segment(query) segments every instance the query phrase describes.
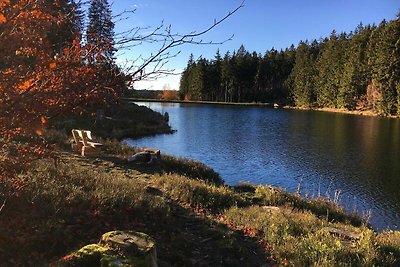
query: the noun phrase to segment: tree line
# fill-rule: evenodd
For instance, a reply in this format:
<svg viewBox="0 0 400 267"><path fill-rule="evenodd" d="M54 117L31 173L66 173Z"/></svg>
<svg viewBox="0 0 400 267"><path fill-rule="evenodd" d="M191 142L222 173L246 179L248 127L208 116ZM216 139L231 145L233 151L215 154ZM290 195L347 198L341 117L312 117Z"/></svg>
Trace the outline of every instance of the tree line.
<svg viewBox="0 0 400 267"><path fill-rule="evenodd" d="M231 102L267 102L285 104L302 107L317 107L344 108L349 110L362 109L370 109L384 115L391 115L400 114L400 13L396 19L388 22L384 20L378 25L358 25L355 30L349 33L337 33L333 31L330 36L319 40L305 41L300 41L297 47L293 45L283 50L270 49L263 54L247 51L243 45L236 51L228 52L223 56L217 51L214 58L210 60L201 57L195 61L192 54L181 77L179 94L182 99L208 101Z"/></svg>

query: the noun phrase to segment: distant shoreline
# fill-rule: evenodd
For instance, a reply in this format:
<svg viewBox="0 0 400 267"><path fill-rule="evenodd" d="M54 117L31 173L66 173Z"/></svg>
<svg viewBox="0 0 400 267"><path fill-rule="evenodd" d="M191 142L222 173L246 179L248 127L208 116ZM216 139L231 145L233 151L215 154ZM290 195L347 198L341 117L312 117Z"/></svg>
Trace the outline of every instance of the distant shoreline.
<svg viewBox="0 0 400 267"><path fill-rule="evenodd" d="M223 102L203 101L196 101L176 100L171 100L155 99L151 99L131 98L122 98L123 101L140 102L155 102L170 103L197 104L218 105L239 106L251 106L270 107L274 107L274 103L255 102L247 103L243 102L239 103L231 102Z"/></svg>
<svg viewBox="0 0 400 267"><path fill-rule="evenodd" d="M151 102L172 103L176 103L199 104L216 105L239 106L245 106L264 107L268 107L273 108L275 103L263 103L259 102L247 103L222 102L202 101L196 101L174 100L153 99L131 98L121 98L125 101L138 102ZM296 110L315 111L335 113L340 114L357 115L362 116L379 117L386 118L399 119L400 117L399 115L384 116L374 112L371 110L350 110L335 108L326 108L328 107L320 108L313 108L290 106L283 106L279 105L278 109L279 108L291 110Z"/></svg>
<svg viewBox="0 0 400 267"><path fill-rule="evenodd" d="M350 110L335 108L330 108L326 107L322 108L311 108L303 107L287 106L282 107L285 109L303 110L310 111L314 111L327 112L341 114L356 115L363 116L376 117L389 118L396 119L400 118L400 116L396 115L384 116L374 112L371 110Z"/></svg>

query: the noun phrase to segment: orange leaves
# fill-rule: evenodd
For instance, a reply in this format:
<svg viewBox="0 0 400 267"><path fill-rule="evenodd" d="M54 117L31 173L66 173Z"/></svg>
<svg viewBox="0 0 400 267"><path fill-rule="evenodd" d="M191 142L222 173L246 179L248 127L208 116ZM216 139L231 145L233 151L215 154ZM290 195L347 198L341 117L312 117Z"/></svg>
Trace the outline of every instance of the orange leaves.
<svg viewBox="0 0 400 267"><path fill-rule="evenodd" d="M0 13L0 24L7 22L7 20L5 16L3 16L5 15Z"/></svg>
<svg viewBox="0 0 400 267"><path fill-rule="evenodd" d="M34 130L37 135L39 136L43 136L43 127L47 124L47 120L43 115L40 120L40 124L37 125Z"/></svg>
<svg viewBox="0 0 400 267"><path fill-rule="evenodd" d="M35 132L38 136L43 136L43 134L42 129L36 129Z"/></svg>
<svg viewBox="0 0 400 267"><path fill-rule="evenodd" d="M21 91L25 91L29 89L30 89L31 85L32 87L33 79L28 79L30 80L27 80L18 85L18 90Z"/></svg>
<svg viewBox="0 0 400 267"><path fill-rule="evenodd" d="M7 5L10 4L10 0L0 0L0 24L7 22L7 20L3 12L2 13L2 9Z"/></svg>
<svg viewBox="0 0 400 267"><path fill-rule="evenodd" d="M42 125L46 125L47 123L47 119L43 116L42 115L41 120Z"/></svg>
<svg viewBox="0 0 400 267"><path fill-rule="evenodd" d="M30 15L36 18L41 18L41 17L43 14L44 13L39 10L32 10L30 13Z"/></svg>
<svg viewBox="0 0 400 267"><path fill-rule="evenodd" d="M50 24L47 22L53 19L53 17L49 14L44 12L38 9L33 9L33 10L22 12L18 15L18 18L25 21L41 23L45 25L46 25Z"/></svg>
<svg viewBox="0 0 400 267"><path fill-rule="evenodd" d="M55 69L57 66L58 65L54 62L53 62L49 64L50 69Z"/></svg>
<svg viewBox="0 0 400 267"><path fill-rule="evenodd" d="M0 3L0 8L5 6L9 4L10 4L10 0L1 0Z"/></svg>
<svg viewBox="0 0 400 267"><path fill-rule="evenodd" d="M35 56L35 55L37 52L37 48L35 47L20 47L19 49L15 51L15 55L18 56Z"/></svg>
<svg viewBox="0 0 400 267"><path fill-rule="evenodd" d="M49 1L41 0L20 0L16 1L0 0L0 25L1 29L0 40L0 56L2 63L0 86L0 147L5 143L6 160L0 161L0 177L12 177L13 173L17 173L17 169L23 169L34 158L43 157L48 146L43 141L43 128L47 121L37 114L48 114L53 107L46 105L46 99L62 98L63 95L52 92L48 93L49 89L56 88L55 84L61 89L61 74L54 74L55 64L51 64L54 60L51 54L51 47L48 35L52 28L53 15Z"/></svg>
<svg viewBox="0 0 400 267"><path fill-rule="evenodd" d="M163 90L163 92L161 96L161 99L168 100L177 100L179 99L178 92L175 90Z"/></svg>
<svg viewBox="0 0 400 267"><path fill-rule="evenodd" d="M10 0L0 0L0 24L7 22L7 20L4 14L4 13L1 12L4 7L9 4L10 4Z"/></svg>
<svg viewBox="0 0 400 267"><path fill-rule="evenodd" d="M18 86L18 88L22 91L23 91L29 88L30 86L30 81L25 81L25 82Z"/></svg>
<svg viewBox="0 0 400 267"><path fill-rule="evenodd" d="M15 71L11 69L9 69L2 71L2 74L5 75L10 75L15 74Z"/></svg>

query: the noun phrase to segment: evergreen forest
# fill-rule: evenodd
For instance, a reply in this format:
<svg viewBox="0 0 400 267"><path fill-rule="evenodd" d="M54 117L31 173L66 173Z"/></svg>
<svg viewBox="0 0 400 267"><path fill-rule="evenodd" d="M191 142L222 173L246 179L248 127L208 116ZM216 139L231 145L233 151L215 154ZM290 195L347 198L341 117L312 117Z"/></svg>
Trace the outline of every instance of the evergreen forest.
<svg viewBox="0 0 400 267"><path fill-rule="evenodd" d="M199 101L234 102L264 102L310 108L340 108L350 110L370 110L383 115L400 115L400 13L396 19L388 22L384 20L378 25L358 25L355 30L349 33L338 33L334 30L329 37L318 40L306 41L300 41L297 47L293 45L283 50L270 49L263 54L247 51L243 45L236 51L226 52L223 56L218 49L213 59L207 59L200 57L195 61L192 54L181 77L179 94L181 99Z"/></svg>

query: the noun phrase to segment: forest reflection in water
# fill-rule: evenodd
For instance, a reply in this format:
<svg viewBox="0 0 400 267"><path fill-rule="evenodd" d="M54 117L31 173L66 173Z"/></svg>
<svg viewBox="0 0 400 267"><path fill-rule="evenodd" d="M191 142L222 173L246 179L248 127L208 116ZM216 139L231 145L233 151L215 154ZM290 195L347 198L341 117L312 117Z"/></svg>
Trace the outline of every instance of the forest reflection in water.
<svg viewBox="0 0 400 267"><path fill-rule="evenodd" d="M144 102L136 104L145 105L161 113L168 112L171 126L178 131L174 134L149 137L127 141L131 146L160 148L162 152L198 160L215 169L228 184L236 184L240 182L250 182L256 184L267 184L285 188L293 193L300 185L303 194L316 195L320 194L333 196L336 190L341 192L340 202L350 211L371 212L371 224L377 229L400 229L400 120L358 116L323 112L274 109L269 108L214 105L158 103Z"/></svg>

